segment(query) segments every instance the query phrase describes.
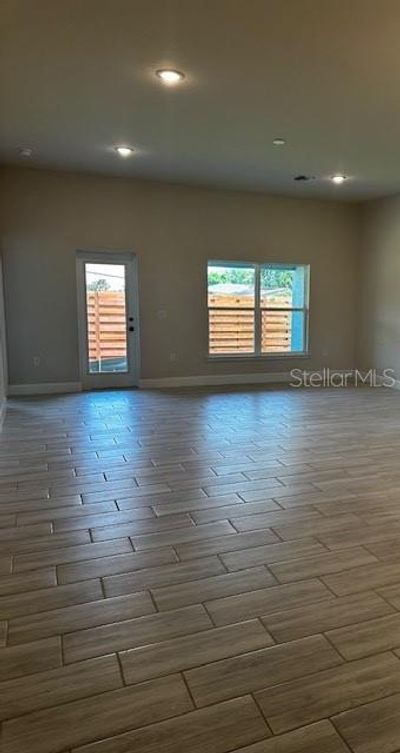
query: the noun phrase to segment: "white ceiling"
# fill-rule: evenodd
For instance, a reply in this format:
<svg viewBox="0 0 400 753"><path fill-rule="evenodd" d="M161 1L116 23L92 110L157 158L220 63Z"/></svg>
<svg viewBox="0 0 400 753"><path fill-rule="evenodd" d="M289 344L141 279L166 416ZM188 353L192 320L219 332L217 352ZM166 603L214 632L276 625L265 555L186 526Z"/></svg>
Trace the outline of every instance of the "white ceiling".
<svg viewBox="0 0 400 753"><path fill-rule="evenodd" d="M400 192L400 0L3 0L1 14L0 85L1 89L0 156L2 162L246 189L296 195L359 200ZM158 67L178 67L188 75L184 83L175 89L163 87L153 73ZM111 148L118 143L133 144L139 152L124 162ZM351 178L341 187L330 184L329 175L342 171ZM298 172L317 176L315 181L305 184L292 182ZM32 159L22 159L17 152L20 145L34 148ZM286 147L274 147L271 140L278 135L287 139Z"/></svg>

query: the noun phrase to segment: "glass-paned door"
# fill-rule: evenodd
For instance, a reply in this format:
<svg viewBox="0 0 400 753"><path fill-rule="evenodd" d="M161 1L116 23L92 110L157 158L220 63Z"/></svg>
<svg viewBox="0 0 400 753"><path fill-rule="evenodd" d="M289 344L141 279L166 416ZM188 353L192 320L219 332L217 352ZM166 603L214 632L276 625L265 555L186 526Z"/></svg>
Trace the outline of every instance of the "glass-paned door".
<svg viewBox="0 0 400 753"><path fill-rule="evenodd" d="M135 264L133 255L107 254L94 254L78 252L78 314L79 318L81 377L84 387L112 387L137 385L138 377L138 358L137 285Z"/></svg>

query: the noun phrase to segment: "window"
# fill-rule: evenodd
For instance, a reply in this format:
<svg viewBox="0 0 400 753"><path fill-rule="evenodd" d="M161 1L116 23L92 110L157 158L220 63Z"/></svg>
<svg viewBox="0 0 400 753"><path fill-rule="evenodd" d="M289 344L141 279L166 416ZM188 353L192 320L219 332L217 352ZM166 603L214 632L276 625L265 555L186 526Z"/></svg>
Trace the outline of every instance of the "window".
<svg viewBox="0 0 400 753"><path fill-rule="evenodd" d="M309 267L306 265L234 263L213 261L208 263L208 309L209 355L214 356L257 356L303 354L307 352Z"/></svg>

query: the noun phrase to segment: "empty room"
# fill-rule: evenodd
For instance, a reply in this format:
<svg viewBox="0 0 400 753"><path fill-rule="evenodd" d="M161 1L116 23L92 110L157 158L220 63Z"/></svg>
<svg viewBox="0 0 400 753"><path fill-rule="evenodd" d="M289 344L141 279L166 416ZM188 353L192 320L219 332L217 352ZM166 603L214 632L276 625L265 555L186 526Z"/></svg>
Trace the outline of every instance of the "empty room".
<svg viewBox="0 0 400 753"><path fill-rule="evenodd" d="M3 0L0 13L0 743L1 753L400 753L400 96L400 0Z"/></svg>

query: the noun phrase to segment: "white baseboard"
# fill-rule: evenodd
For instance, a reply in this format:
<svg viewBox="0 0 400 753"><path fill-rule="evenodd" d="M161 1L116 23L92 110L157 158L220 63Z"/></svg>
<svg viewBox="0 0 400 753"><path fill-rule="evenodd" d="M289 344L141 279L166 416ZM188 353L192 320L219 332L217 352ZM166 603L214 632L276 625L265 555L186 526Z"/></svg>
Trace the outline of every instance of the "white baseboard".
<svg viewBox="0 0 400 753"><path fill-rule="evenodd" d="M143 389L155 389L187 387L218 386L261 384L289 384L294 377L289 372L268 372L233 374L204 375L149 378L139 380L139 387ZM78 382L60 383L22 384L8 386L8 396L29 396L50 394L73 393L82 391L82 384ZM392 387L400 390L400 382L398 379ZM337 374L350 372L335 370ZM323 373L316 369L314 373Z"/></svg>
<svg viewBox="0 0 400 753"><path fill-rule="evenodd" d="M59 382L60 383L49 383L25 384L9 385L8 390L8 396L27 396L51 394L73 393L82 391L82 386L80 382L67 382L63 383Z"/></svg>
<svg viewBox="0 0 400 753"><path fill-rule="evenodd" d="M290 379L290 372L270 373L211 375L187 376L141 379L138 386L145 389L175 387L206 386L275 383L288 383ZM8 385L8 396L29 396L50 394L73 393L82 391L82 384L78 382L70 382L66 383L49 383Z"/></svg>
<svg viewBox="0 0 400 753"><path fill-rule="evenodd" d="M288 383L291 377L289 372L261 373L234 374L210 375L186 376L141 379L138 387L147 389L158 388L199 386L203 386L259 384Z"/></svg>

